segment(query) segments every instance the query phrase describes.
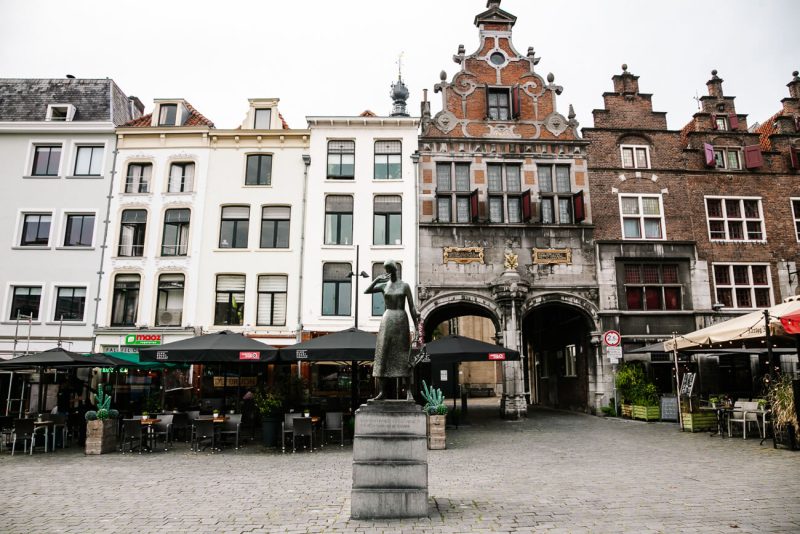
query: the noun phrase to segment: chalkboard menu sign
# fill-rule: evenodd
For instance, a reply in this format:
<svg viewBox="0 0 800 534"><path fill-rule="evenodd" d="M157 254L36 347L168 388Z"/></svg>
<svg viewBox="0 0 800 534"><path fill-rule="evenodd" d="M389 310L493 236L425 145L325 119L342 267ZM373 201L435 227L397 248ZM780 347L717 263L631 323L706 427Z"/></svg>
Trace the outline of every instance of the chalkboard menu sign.
<svg viewBox="0 0 800 534"><path fill-rule="evenodd" d="M680 394L682 396L692 396L696 377L696 373L687 372L683 376L683 380L681 385Z"/></svg>
<svg viewBox="0 0 800 534"><path fill-rule="evenodd" d="M662 396L660 404L661 406L661 421L678 421L678 401L677 397L671 395L669 396Z"/></svg>

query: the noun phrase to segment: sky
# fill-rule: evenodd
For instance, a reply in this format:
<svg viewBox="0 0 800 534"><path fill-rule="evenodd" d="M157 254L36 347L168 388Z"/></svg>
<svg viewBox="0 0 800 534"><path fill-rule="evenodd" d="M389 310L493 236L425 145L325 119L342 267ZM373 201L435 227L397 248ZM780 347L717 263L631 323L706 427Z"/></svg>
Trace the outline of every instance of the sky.
<svg viewBox="0 0 800 534"><path fill-rule="evenodd" d="M0 0L0 77L57 78L70 74L80 78L113 78L126 94L140 97L149 113L155 98L184 98L222 129L239 127L248 108L247 98L280 97L279 109L292 128L306 128L305 116L356 115L367 109L384 116L391 112L390 86L398 74L398 57L402 54L402 74L411 92L409 111L418 116L424 88L428 88L434 114L441 109L440 98L432 92L442 70L451 78L458 66L451 60L461 43L470 54L478 48L478 32L473 17L486 9L486 0L224 0ZM603 107L602 92L612 90L611 76L620 72L623 62L640 78L640 92L653 93L654 109L668 112L668 127L679 130L698 108L695 97L706 94L705 84L714 68L725 81L724 94L737 96L737 113L749 114L748 122L763 121L779 110L793 71L800 69L800 0L503 0L500 7L518 17L512 42L522 55L532 45L541 61L535 70L544 77L551 71L564 90L557 107L564 116L572 103L582 126L592 126L591 110Z"/></svg>

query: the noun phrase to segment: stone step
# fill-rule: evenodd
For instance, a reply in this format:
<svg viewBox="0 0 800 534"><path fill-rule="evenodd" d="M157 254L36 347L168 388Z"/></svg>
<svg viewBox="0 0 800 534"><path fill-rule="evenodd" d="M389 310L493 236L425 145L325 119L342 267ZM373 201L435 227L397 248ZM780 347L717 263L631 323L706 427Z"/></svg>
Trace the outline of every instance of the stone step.
<svg viewBox="0 0 800 534"><path fill-rule="evenodd" d="M428 515L428 500L427 489L381 489L377 490L367 489L354 489L352 490L351 509L351 518L356 519L424 517Z"/></svg>

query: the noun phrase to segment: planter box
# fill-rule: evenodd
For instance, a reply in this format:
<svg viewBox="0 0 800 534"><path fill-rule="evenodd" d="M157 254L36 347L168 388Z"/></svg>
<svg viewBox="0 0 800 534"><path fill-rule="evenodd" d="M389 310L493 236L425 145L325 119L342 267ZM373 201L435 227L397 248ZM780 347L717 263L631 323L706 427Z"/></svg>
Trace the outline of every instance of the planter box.
<svg viewBox="0 0 800 534"><path fill-rule="evenodd" d="M626 404L622 404L621 407L621 416L627 418L631 418L632 416L632 405Z"/></svg>
<svg viewBox="0 0 800 534"><path fill-rule="evenodd" d="M446 449L446 415L427 415L427 430L428 450L442 450Z"/></svg>
<svg viewBox="0 0 800 534"><path fill-rule="evenodd" d="M639 419L647 421L655 420L659 420L661 416L661 411L659 406L646 406L632 405L632 415L633 419Z"/></svg>
<svg viewBox="0 0 800 534"><path fill-rule="evenodd" d="M106 454L115 451L117 447L116 427L117 423L117 419L107 419L105 420L96 420L87 422L87 433L85 443L85 454L90 455Z"/></svg>
<svg viewBox="0 0 800 534"><path fill-rule="evenodd" d="M709 411L710 412L692 413L682 413L682 418L684 427L684 431L694 432L706 430L716 430L717 426L717 417L715 412Z"/></svg>

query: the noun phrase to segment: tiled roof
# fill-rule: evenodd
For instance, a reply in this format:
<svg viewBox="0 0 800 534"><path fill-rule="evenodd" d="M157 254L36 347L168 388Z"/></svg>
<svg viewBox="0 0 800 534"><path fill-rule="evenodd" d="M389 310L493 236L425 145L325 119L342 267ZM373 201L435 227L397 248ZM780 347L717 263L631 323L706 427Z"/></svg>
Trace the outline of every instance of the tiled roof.
<svg viewBox="0 0 800 534"><path fill-rule="evenodd" d="M775 122L782 112L778 112L764 122L755 130L760 136L760 144L762 151L771 151L771 143L770 136L777 133L777 130Z"/></svg>
<svg viewBox="0 0 800 534"><path fill-rule="evenodd" d="M286 130L290 129L290 128L288 124L280 112L279 111L278 116L282 124L282 128Z"/></svg>
<svg viewBox="0 0 800 534"><path fill-rule="evenodd" d="M370 110L366 110L359 115L359 116L364 117L376 117L377 115L373 112Z"/></svg>
<svg viewBox="0 0 800 534"><path fill-rule="evenodd" d="M185 105L190 112L190 116L182 126L206 126L210 128L214 128L215 124L200 113L190 104L186 101ZM151 113L141 117L141 118L131 121L123 125L123 127L132 127L136 128L141 127L151 127L152 117L152 113Z"/></svg>
<svg viewBox="0 0 800 534"><path fill-rule="evenodd" d="M680 134L682 143L683 145L688 146L688 137L690 132L695 131L696 127L696 122L693 117L681 130Z"/></svg>

